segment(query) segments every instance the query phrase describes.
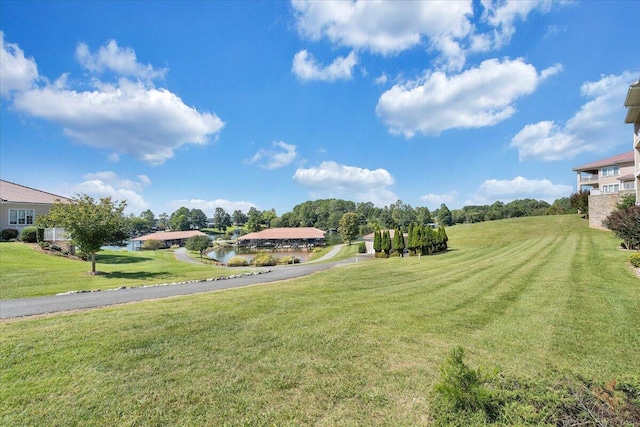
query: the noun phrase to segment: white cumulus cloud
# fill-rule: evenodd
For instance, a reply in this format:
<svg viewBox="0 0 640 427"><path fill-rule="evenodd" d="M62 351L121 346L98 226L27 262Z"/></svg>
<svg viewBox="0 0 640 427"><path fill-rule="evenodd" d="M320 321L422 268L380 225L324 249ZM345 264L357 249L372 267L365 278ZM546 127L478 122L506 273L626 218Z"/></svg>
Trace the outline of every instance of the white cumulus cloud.
<svg viewBox="0 0 640 427"><path fill-rule="evenodd" d="M61 126L67 136L79 142L92 147L109 149L155 165L161 164L173 157L175 150L186 144L204 145L223 128L224 122L213 113L200 113L194 108L188 106L176 95L165 89L148 88L144 84L121 78L116 86L105 85L93 91L77 91L54 84L17 93L14 99L14 104L16 108L33 116L48 120Z"/></svg>
<svg viewBox="0 0 640 427"><path fill-rule="evenodd" d="M298 148L293 144L288 144L282 141L275 141L272 143L273 149L269 150L261 149L254 154L251 159L244 160L244 163L251 164L260 163L261 167L270 170L281 168L293 162L298 156L296 149Z"/></svg>
<svg viewBox="0 0 640 427"><path fill-rule="evenodd" d="M511 140L510 147L518 150L520 160L530 159L546 161L552 161L570 159L581 153L590 152L596 153L606 151L611 147L625 144L629 139L629 131L623 123L624 112L621 105L631 82L636 81L640 71L622 73L621 75L606 75L597 81L584 83L581 88L581 95L588 99L573 116L565 124L548 120L526 125Z"/></svg>
<svg viewBox="0 0 640 427"><path fill-rule="evenodd" d="M83 66L94 72L109 70L120 76L116 83L107 83L95 78L81 83L92 85L94 90L77 90L67 85L68 75L64 74L52 83L34 85L39 78L35 61L26 57L17 45L5 44L2 33L1 85L3 95L13 92L13 108L32 116L52 122L62 127L65 135L85 145L110 150L109 160L117 161L121 153L157 166L173 156L175 150L188 144L204 145L217 136L225 123L213 113L200 112L184 103L180 97L166 89L153 87L149 79L163 77L166 69L157 70L151 66L138 63L134 51L128 48L120 48L114 40L110 42L96 53L91 53L85 44L78 45L76 56Z"/></svg>
<svg viewBox="0 0 640 427"><path fill-rule="evenodd" d="M535 10L545 13L549 11L551 7L552 1L546 0L514 1L492 0L480 0L484 9L481 19L486 23L493 27L494 31L484 34L484 36L490 38L490 48L497 49L508 44L515 31L515 21L525 21L530 13Z"/></svg>
<svg viewBox="0 0 640 427"><path fill-rule="evenodd" d="M418 133L429 135L438 135L444 130L456 128L476 128L494 125L512 116L516 110L514 103L517 99L533 92L545 78L559 71L561 67L555 66L538 73L534 66L521 59L490 59L482 62L479 66L454 75L448 75L443 72L428 73L423 79L395 85L381 95L376 108L376 113L392 134L402 134L409 138Z"/></svg>
<svg viewBox="0 0 640 427"><path fill-rule="evenodd" d="M113 171L100 171L102 172L90 173L83 176L84 181L73 186L73 192L81 194L86 194L95 198L111 197L113 200L122 201L127 200L127 212L137 214L149 208L149 204L145 200L143 196L139 193L145 187L151 185L150 179L145 175L139 175L137 181L121 177Z"/></svg>
<svg viewBox="0 0 640 427"><path fill-rule="evenodd" d="M147 80L152 80L156 78L163 78L168 70L166 68L156 69L149 64L145 65L138 62L136 54L134 50L130 48L120 48L115 40L111 40L104 46L100 47L96 53L92 53L86 43L79 43L76 48L75 56L77 60L82 66L88 70L99 74L108 70L123 76L129 76Z"/></svg>
<svg viewBox="0 0 640 427"><path fill-rule="evenodd" d="M420 197L420 200L426 204L428 208L433 210L439 208L442 203L449 206L457 204L459 194L457 190L454 190L448 193L438 194L429 193Z"/></svg>
<svg viewBox="0 0 640 427"><path fill-rule="evenodd" d="M467 35L471 30L469 19L473 12L471 2L459 2L371 1L342 2L338 1L293 1L293 6L296 13L298 31L303 36L316 41L324 37L336 44L366 50L385 55L394 54L421 44L423 37L435 37L446 35L461 38Z"/></svg>
<svg viewBox="0 0 640 427"><path fill-rule="evenodd" d="M0 55L0 96L9 96L11 92L30 89L38 78L38 74L36 62L31 58L26 58L23 51L17 44L5 43L4 37L4 33L0 30L0 42L1 46Z"/></svg>
<svg viewBox="0 0 640 427"><path fill-rule="evenodd" d="M567 185L554 184L549 180L545 179L539 180L530 180L519 176L511 180L505 180L489 179L484 182L473 195L469 201L465 202L466 205L489 205L497 201L507 203L514 200L527 198L545 201L551 203L559 198L567 197L573 192L573 186Z"/></svg>
<svg viewBox="0 0 640 427"><path fill-rule="evenodd" d="M298 31L301 36L316 41L324 38L336 45L386 55L393 55L412 48L421 47L438 53L437 64L448 70L460 70L464 66L468 52L496 49L508 43L515 31L516 22L525 20L530 13L536 10L545 14L550 8L549 1L518 1L484 0L476 6L471 0L461 1L411 1L391 0L369 1L365 0L347 1L329 1L296 0L292 2ZM473 22L480 21L483 27L479 29Z"/></svg>
<svg viewBox="0 0 640 427"><path fill-rule="evenodd" d="M332 63L326 66L319 65L313 56L306 50L301 50L294 57L292 67L292 73L302 80L312 80L332 82L338 80L347 80L351 79L354 66L357 65L358 61L356 54L352 51L348 56L344 57L340 56L334 59Z"/></svg>
<svg viewBox="0 0 640 427"><path fill-rule="evenodd" d="M352 166L342 165L332 161L324 161L318 167L300 168L294 174L293 179L296 184L310 189L312 197L328 198L332 197L353 199L358 202L371 202L379 206L383 206L393 203L399 199L389 188L396 182L389 172L381 168L374 170Z"/></svg>

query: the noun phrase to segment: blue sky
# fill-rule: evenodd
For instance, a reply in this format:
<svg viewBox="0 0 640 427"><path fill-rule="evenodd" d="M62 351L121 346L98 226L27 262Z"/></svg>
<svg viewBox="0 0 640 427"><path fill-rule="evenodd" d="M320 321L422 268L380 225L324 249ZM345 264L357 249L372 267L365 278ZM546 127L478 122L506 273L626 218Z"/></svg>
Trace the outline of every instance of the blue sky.
<svg viewBox="0 0 640 427"><path fill-rule="evenodd" d="M640 78L639 28L640 1L484 1L448 2L390 1L329 2L226 1L196 2L4 1L0 2L1 59L0 175L2 179L67 196L83 193L127 201L130 214L150 209L157 215L183 206L203 209L210 217L218 206L227 211L274 208L279 216L308 199L339 198L384 206L398 201L435 210L443 202L451 209L529 197L552 202L576 191L575 167L632 149L632 129L624 123L624 98L630 83Z"/></svg>

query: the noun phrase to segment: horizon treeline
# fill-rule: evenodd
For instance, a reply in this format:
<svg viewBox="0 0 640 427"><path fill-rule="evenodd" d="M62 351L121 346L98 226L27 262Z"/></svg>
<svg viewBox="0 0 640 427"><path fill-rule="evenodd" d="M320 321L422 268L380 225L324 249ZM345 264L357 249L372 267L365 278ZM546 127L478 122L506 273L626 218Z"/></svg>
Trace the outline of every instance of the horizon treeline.
<svg viewBox="0 0 640 427"><path fill-rule="evenodd" d="M170 215L163 213L158 218L149 210L143 211L139 217L131 215L129 219L134 231L143 232L155 229L171 229L175 230L196 229L211 227L223 230L235 226L244 227L249 231L258 231L265 228L286 227L314 227L325 230L338 229L340 220L345 213L356 213L360 219L360 235L371 233L378 229L397 229L407 233L410 224L449 226L466 223L472 223L518 217L577 213L578 209L569 197L557 199L552 205L543 200L529 199L518 199L505 204L499 201L489 205L471 205L458 209L449 209L444 203L432 212L425 206L413 207L401 200L381 208L376 206L371 202L358 203L336 198L307 201L297 205L290 211L278 216L275 209L261 211L252 206L246 214L238 210L230 214L220 207L216 208L213 217L209 218L199 209L189 209L182 207Z"/></svg>

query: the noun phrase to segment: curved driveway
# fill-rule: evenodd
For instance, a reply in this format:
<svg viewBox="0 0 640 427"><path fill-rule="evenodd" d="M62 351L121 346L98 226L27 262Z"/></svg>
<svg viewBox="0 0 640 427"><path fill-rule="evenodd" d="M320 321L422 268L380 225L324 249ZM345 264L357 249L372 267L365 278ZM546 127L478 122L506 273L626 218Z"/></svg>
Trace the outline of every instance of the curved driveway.
<svg viewBox="0 0 640 427"><path fill-rule="evenodd" d="M72 310L93 308L159 298L193 294L212 291L246 286L256 284L274 282L307 275L341 265L353 263L354 259L340 261L328 262L309 262L287 266L278 266L267 272L263 270L260 274L256 274L225 279L143 287L136 287L102 291L86 292L49 296L8 300L0 300L0 319L4 319L60 312ZM338 252L340 248L335 249L318 261L324 260Z"/></svg>

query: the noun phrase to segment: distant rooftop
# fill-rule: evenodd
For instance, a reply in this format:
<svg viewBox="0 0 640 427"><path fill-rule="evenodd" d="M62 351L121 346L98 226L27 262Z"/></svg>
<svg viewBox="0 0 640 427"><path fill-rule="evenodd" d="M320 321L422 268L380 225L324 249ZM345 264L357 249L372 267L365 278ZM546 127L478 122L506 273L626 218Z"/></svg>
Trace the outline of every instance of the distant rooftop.
<svg viewBox="0 0 640 427"><path fill-rule="evenodd" d="M37 204L53 204L56 200L61 201L68 201L68 198L28 187L18 184L3 180L0 180L0 202L24 203Z"/></svg>
<svg viewBox="0 0 640 427"><path fill-rule="evenodd" d="M238 238L238 241L247 240L271 240L294 239L323 239L325 236L325 232L319 229L312 227L284 227L280 228L272 228L263 230L259 232L255 232L247 234Z"/></svg>
<svg viewBox="0 0 640 427"><path fill-rule="evenodd" d="M158 232L142 236L132 239L134 241L159 240L160 241L176 240L180 240L187 239L194 236L205 235L206 237L206 234L198 230L189 230L185 231L174 231Z"/></svg>
<svg viewBox="0 0 640 427"><path fill-rule="evenodd" d="M608 166L614 166L619 164L628 163L634 163L634 154L633 150L604 159L593 162L579 167L573 168L574 171L583 171L597 169Z"/></svg>

